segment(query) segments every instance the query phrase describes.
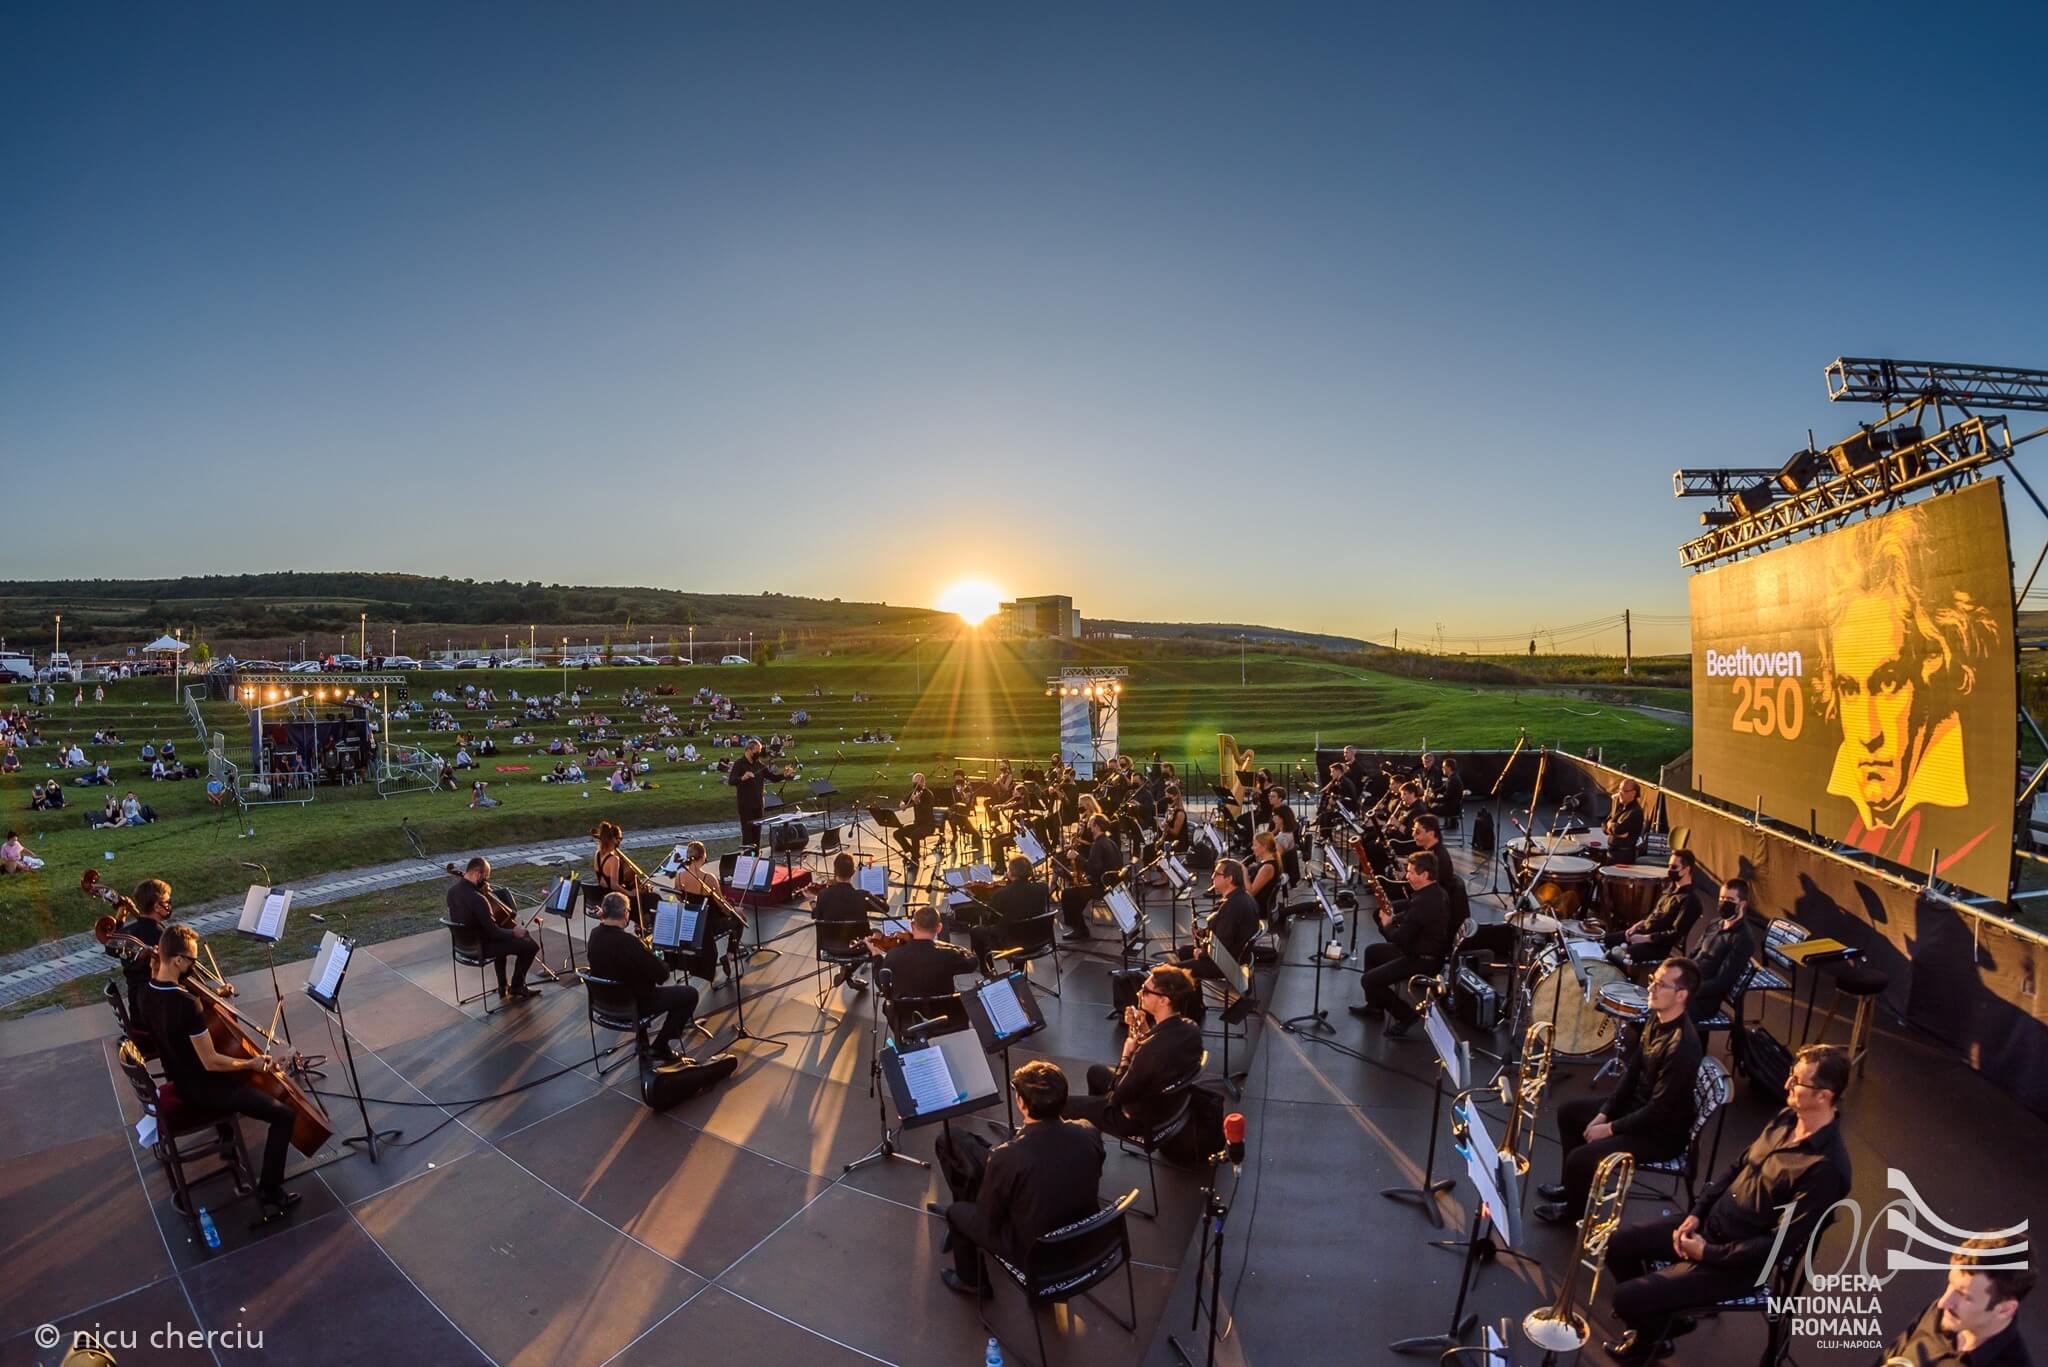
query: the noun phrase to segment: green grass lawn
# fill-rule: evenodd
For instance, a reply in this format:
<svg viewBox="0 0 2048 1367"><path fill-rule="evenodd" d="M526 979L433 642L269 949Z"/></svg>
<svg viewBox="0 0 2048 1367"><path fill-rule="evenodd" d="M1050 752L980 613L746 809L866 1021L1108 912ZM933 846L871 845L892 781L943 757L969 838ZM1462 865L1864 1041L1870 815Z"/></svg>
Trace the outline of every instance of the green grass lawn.
<svg viewBox="0 0 2048 1367"><path fill-rule="evenodd" d="M885 653L810 655L753 667L627 668L572 671L571 682L595 693L552 725L518 723L541 738L534 747L511 747L509 729L493 732L501 751L481 771L503 808L471 812L466 791L378 797L373 787L324 788L311 806L257 807L244 818L209 808L201 782L151 783L136 756L143 741L174 740L185 758L202 761L202 748L163 677L109 684L106 703L73 708L68 697L40 722L46 745L25 752L22 772L0 778L0 828L16 829L49 866L37 874L0 877L0 952L87 928L102 908L75 891L87 866L124 891L147 876L165 877L184 906L240 890L254 878L240 863L261 860L280 883L410 856L399 822L409 820L438 857L542 837L580 835L603 816L634 829L733 816L732 791L705 764L732 752L710 748L696 767L656 760L653 791L614 796L597 781L571 788L539 782L554 760L540 752L552 736L573 736L569 713L605 712L628 734L654 730L618 702L623 688L676 684L679 717L704 716L688 698L702 684L737 699L746 716L720 729L790 732L789 712L808 707L813 722L795 733L807 778L831 773L841 810L850 798L881 791L901 796L911 770L949 768L955 756L1049 757L1057 745L1057 701L1045 694L1045 678L1058 668L999 644L968 637ZM1641 770L1669 759L1689 744L1688 729L1584 698L1396 677L1297 655L1250 656L1242 685L1236 656L1161 657L1149 646L1131 666L1121 713L1122 749L1214 771L1217 732L1227 732L1271 763L1306 760L1315 741L1385 747L1508 748L1519 734L1578 753L1597 743L1610 761ZM69 786L70 772L46 768L58 743L77 738L92 759L113 760L117 794L133 788L161 819L140 829L90 831L83 816L101 805L107 790ZM413 694L424 701L436 687L550 693L561 687L560 671L428 671L413 676ZM246 714L232 702L206 705L207 724L228 734L228 757L247 763ZM70 804L62 814L28 811L28 783L63 776ZM454 734L400 721L395 739L452 755ZM518 717L509 699L488 715L453 709L462 722ZM0 707L25 706L26 687L0 688ZM119 747L93 747L92 730L117 729ZM889 745L850 743L863 730L888 731Z"/></svg>

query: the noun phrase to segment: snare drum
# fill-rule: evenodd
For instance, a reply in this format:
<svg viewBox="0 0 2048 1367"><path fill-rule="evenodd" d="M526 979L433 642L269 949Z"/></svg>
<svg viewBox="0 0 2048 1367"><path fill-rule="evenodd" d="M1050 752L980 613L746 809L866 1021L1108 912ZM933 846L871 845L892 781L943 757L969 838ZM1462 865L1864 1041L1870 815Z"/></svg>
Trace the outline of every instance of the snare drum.
<svg viewBox="0 0 2048 1367"><path fill-rule="evenodd" d="M1640 1021L1649 1014L1648 988L1626 981L1608 983L1599 989L1595 1009L1624 1021Z"/></svg>
<svg viewBox="0 0 2048 1367"><path fill-rule="evenodd" d="M1534 880L1529 890L1548 913L1561 919L1572 919L1591 905L1594 889L1594 876L1599 866L1592 860L1578 857L1553 856L1532 866L1529 871Z"/></svg>
<svg viewBox="0 0 2048 1367"><path fill-rule="evenodd" d="M1604 988L1624 981L1622 972L1603 958L1589 958L1575 968L1564 946L1553 944L1538 952L1529 988L1529 1007L1531 1020L1550 1020L1554 1023L1553 1051L1562 1058L1590 1058L1606 1050L1615 1036L1617 1018L1600 1009Z"/></svg>
<svg viewBox="0 0 2048 1367"><path fill-rule="evenodd" d="M1663 865L1645 864L1622 864L1603 867L1598 875L1598 892L1604 920L1609 926L1623 929L1638 922L1652 910L1666 878L1666 869Z"/></svg>

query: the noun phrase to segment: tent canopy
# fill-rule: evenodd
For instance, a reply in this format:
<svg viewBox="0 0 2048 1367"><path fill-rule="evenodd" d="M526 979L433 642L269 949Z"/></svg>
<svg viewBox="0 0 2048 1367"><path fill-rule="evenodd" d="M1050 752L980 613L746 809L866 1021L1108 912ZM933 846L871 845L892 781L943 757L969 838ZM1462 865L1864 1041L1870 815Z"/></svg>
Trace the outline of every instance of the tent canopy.
<svg viewBox="0 0 2048 1367"><path fill-rule="evenodd" d="M153 652L160 652L181 653L189 649L187 644L168 635L164 635L141 649L146 653Z"/></svg>

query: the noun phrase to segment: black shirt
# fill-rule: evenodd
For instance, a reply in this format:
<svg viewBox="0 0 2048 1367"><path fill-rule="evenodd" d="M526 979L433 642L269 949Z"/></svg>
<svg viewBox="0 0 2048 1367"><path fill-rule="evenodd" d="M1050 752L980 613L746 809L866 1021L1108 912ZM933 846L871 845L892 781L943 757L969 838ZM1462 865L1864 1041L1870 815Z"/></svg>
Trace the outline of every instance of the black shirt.
<svg viewBox="0 0 2048 1367"><path fill-rule="evenodd" d="M184 989L152 980L146 983L142 1009L147 1026L156 1041L165 1075L175 1085L181 1097L189 1103L216 1087L228 1085L227 1075L221 1074L219 1084L202 1062L192 1041L195 1036L207 1033L200 1007Z"/></svg>
<svg viewBox="0 0 2048 1367"><path fill-rule="evenodd" d="M1644 815L1640 803L1633 801L1615 805L1604 824L1604 828L1609 840L1610 856L1615 863L1633 863L1644 827Z"/></svg>
<svg viewBox="0 0 2048 1367"><path fill-rule="evenodd" d="M881 962L891 978L887 991L891 998L900 1001L908 998L945 996L954 993L953 979L956 974L971 974L977 971L975 959L965 950L940 941L914 939L888 951Z"/></svg>
<svg viewBox="0 0 2048 1367"><path fill-rule="evenodd" d="M1154 1025L1129 1057L1117 1070L1111 1092L1112 1103L1140 1130L1158 1120L1156 1098L1162 1090L1186 1078L1200 1066L1203 1054L1201 1026L1178 1014Z"/></svg>
<svg viewBox="0 0 2048 1367"><path fill-rule="evenodd" d="M1885 1355L1885 1364L1900 1360L1915 1367L2031 1367L2031 1357L2020 1335L2017 1320L1966 1353L1958 1350L1952 1337L1942 1330L1940 1305L1937 1297L1911 1327L1897 1338Z"/></svg>
<svg viewBox="0 0 2048 1367"><path fill-rule="evenodd" d="M735 788L738 814L744 820L758 820L762 814L764 781L770 777L780 778L779 773L771 768L761 758L743 755L734 761L728 774L728 783Z"/></svg>
<svg viewBox="0 0 2048 1367"><path fill-rule="evenodd" d="M1689 885L1683 888L1670 888L1661 894L1651 911L1638 923L1628 929L1628 934L1648 936L1666 946L1680 945L1700 914L1701 905L1695 888Z"/></svg>
<svg viewBox="0 0 2048 1367"><path fill-rule="evenodd" d="M928 834L934 829L932 814L935 801L932 791L928 787L913 792L907 796L905 805L913 810L911 829L915 833Z"/></svg>
<svg viewBox="0 0 2048 1367"><path fill-rule="evenodd" d="M976 1217L971 1234L977 1244L1020 1264L1035 1241L1045 1233L1094 1214L1098 1210L1100 1176L1104 1160L1104 1145L1100 1132L1083 1120L1029 1121L1016 1137L992 1149L975 1199Z"/></svg>
<svg viewBox="0 0 2048 1367"><path fill-rule="evenodd" d="M1129 813L1142 830L1150 830L1156 825L1158 817L1157 803L1149 789L1140 787L1133 794Z"/></svg>
<svg viewBox="0 0 2048 1367"><path fill-rule="evenodd" d="M1798 1202L1783 1248L1803 1251L1820 1216L1851 1189L1851 1165L1837 1122L1828 1125L1802 1141L1794 1141L1798 1115L1787 1107L1770 1122L1746 1151L1700 1192L1691 1213L1699 1219L1706 1244L1703 1264L1757 1269L1769 1257L1786 1202Z"/></svg>
<svg viewBox="0 0 2048 1367"><path fill-rule="evenodd" d="M622 983L631 990L643 1014L651 1008L653 990L671 976L669 970L629 929L600 923L590 931L587 940L587 961L592 974Z"/></svg>
<svg viewBox="0 0 2048 1367"><path fill-rule="evenodd" d="M1049 908L1047 885L1034 879L999 883L991 897L1000 922L1013 924L1045 915Z"/></svg>
<svg viewBox="0 0 2048 1367"><path fill-rule="evenodd" d="M1088 849L1086 862L1089 882L1099 890L1109 887L1123 866L1122 852L1114 837L1106 833L1094 838Z"/></svg>
<svg viewBox="0 0 2048 1367"><path fill-rule="evenodd" d="M132 1008L140 1009L142 991L151 974L150 960L138 953L123 963L123 972L128 985ZM153 947L160 942L164 923L151 917L143 916L123 923L119 932ZM138 1025L147 1025L139 1020Z"/></svg>
<svg viewBox="0 0 2048 1367"><path fill-rule="evenodd" d="M1382 930L1383 937L1405 955L1438 964L1450 953L1457 927L1452 918L1448 896L1440 885L1431 883L1414 892L1397 908L1389 922Z"/></svg>
<svg viewBox="0 0 2048 1367"><path fill-rule="evenodd" d="M815 900L814 919L819 922L838 923L866 923L868 916L868 906L866 894L849 882L834 881L818 892Z"/></svg>
<svg viewBox="0 0 2048 1367"><path fill-rule="evenodd" d="M1619 1083L1602 1109L1617 1134L1635 1137L1662 1154L1682 1150L1689 1136L1693 1110L1693 1091L1703 1052L1691 1017L1682 1013L1668 1025L1654 1015L1646 1016L1637 1050L1630 1057Z"/></svg>
<svg viewBox="0 0 2048 1367"><path fill-rule="evenodd" d="M466 879L458 879L450 887L445 898L449 921L488 938L497 928L492 916L491 905L481 890Z"/></svg>
<svg viewBox="0 0 2048 1367"><path fill-rule="evenodd" d="M1755 954L1755 942L1745 916L1737 919L1732 927L1723 930L1721 920L1717 919L1708 928L1691 956L1700 969L1701 985L1689 1000L1689 1012L1696 1021L1719 1013Z"/></svg>
<svg viewBox="0 0 2048 1367"><path fill-rule="evenodd" d="M1240 966L1249 970L1248 956L1251 943L1256 938L1260 924L1259 906L1247 891L1238 889L1231 892L1210 918L1208 926L1214 937Z"/></svg>

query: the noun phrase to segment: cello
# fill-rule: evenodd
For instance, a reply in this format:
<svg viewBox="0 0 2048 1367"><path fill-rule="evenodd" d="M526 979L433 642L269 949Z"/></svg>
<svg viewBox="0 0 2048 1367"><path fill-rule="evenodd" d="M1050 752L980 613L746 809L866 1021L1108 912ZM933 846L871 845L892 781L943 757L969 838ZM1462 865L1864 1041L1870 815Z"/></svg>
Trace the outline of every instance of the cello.
<svg viewBox="0 0 2048 1367"><path fill-rule="evenodd" d="M225 1056L252 1059L267 1055L268 1033L256 1031L228 1002L218 987L189 975L178 984L196 999L215 1051ZM333 1135L332 1125L320 1104L279 1068L235 1074L236 1078L282 1102L292 1111L291 1145L307 1158L313 1156ZM156 948L119 930L114 916L102 916L94 926L94 937L118 958L136 960L154 968Z"/></svg>

